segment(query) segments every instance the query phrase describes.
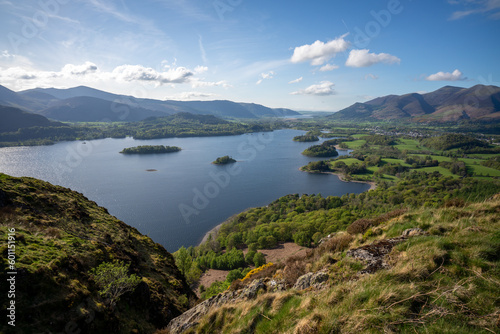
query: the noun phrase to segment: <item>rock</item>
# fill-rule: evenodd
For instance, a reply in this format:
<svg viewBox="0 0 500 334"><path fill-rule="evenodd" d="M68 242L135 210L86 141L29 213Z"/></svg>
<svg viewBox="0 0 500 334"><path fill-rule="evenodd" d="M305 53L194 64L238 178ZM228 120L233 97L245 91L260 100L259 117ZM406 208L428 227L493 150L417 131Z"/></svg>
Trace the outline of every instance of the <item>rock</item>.
<svg viewBox="0 0 500 334"><path fill-rule="evenodd" d="M267 290L266 284L264 283L264 279L260 279L258 280L254 280L248 287L244 288L240 295L241 298L252 299L256 297L258 293L261 289L265 291Z"/></svg>
<svg viewBox="0 0 500 334"><path fill-rule="evenodd" d="M410 237L422 235L425 235L426 233L425 231L419 228L409 228L411 229L406 229L402 234L403 237Z"/></svg>
<svg viewBox="0 0 500 334"><path fill-rule="evenodd" d="M237 292L225 292L212 297L206 300L185 312L181 315L171 320L167 327L167 333L181 333L192 327L196 326L201 318L205 315L210 312L211 309L225 304L230 302L234 300L237 296Z"/></svg>
<svg viewBox="0 0 500 334"><path fill-rule="evenodd" d="M366 268L361 271L360 274L367 273L373 273L380 269L387 268L390 266L385 262L385 257L392 249L395 245L405 240L407 238L401 237L378 241L380 242L375 243L347 251L346 255L361 260L367 264Z"/></svg>
<svg viewBox="0 0 500 334"><path fill-rule="evenodd" d="M270 292L275 292L286 291L286 283L284 279L278 280L273 279L268 282L267 283L267 291Z"/></svg>
<svg viewBox="0 0 500 334"><path fill-rule="evenodd" d="M306 289L310 287L321 288L324 282L328 280L329 276L326 271L327 270L323 270L315 273L308 273L303 275L299 277L293 287L294 289L301 290Z"/></svg>
<svg viewBox="0 0 500 334"><path fill-rule="evenodd" d="M248 286L241 290L235 291L228 291L221 293L206 300L185 312L179 316L171 320L167 327L167 332L171 334L182 333L188 329L197 325L200 319L214 308L237 301L241 299L251 299L255 298L260 290L266 291L267 287L262 278L258 280L255 280Z"/></svg>

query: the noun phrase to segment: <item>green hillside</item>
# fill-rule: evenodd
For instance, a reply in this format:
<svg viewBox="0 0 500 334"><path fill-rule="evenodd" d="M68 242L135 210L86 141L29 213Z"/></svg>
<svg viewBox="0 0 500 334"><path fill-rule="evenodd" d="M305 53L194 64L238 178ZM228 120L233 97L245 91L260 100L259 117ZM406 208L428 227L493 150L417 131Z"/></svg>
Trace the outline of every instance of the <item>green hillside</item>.
<svg viewBox="0 0 500 334"><path fill-rule="evenodd" d="M66 333L69 329L75 334L79 329L83 333L152 333L155 329L165 327L170 319L178 315L195 302L195 297L175 265L173 257L163 247L112 216L103 208L74 191L31 178L16 178L0 173L0 227L2 262L2 276L11 270L8 266L9 252L7 240L9 232L15 230L10 236L14 238L16 277L15 286L16 324L15 331L3 320L0 332L31 333ZM136 275L141 281L131 292L124 293L114 306L106 296L99 293L102 289L97 283L97 277L91 271L104 263L114 263L116 260L130 265L127 275ZM10 301L5 290L1 295L0 301L4 311Z"/></svg>
<svg viewBox="0 0 500 334"><path fill-rule="evenodd" d="M366 230L362 220L352 223L345 232L339 232L304 256L289 259L283 264L266 265L253 276L231 286L230 290L201 304L184 316L176 319L169 326L170 333L404 333L498 333L500 329L499 315L500 279L500 194L480 203L449 202L438 208L421 208L380 216L377 224Z"/></svg>

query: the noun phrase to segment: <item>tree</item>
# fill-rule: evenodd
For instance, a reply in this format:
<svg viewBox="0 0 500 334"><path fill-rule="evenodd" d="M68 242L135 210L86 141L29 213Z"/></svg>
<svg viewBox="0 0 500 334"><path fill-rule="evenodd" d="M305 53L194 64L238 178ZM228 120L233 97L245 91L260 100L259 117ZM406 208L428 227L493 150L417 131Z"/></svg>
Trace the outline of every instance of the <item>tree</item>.
<svg viewBox="0 0 500 334"><path fill-rule="evenodd" d="M245 259L246 263L250 265L254 263L253 259L256 253L257 252L253 250L249 250L245 257Z"/></svg>
<svg viewBox="0 0 500 334"><path fill-rule="evenodd" d="M265 264L266 262L265 255L263 253L259 252L257 252L254 256L253 260L255 267L259 267Z"/></svg>
<svg viewBox="0 0 500 334"><path fill-rule="evenodd" d="M179 250L174 253L175 262L177 266L183 275L186 276L186 275L191 267L192 263L192 258L187 250L183 245Z"/></svg>
<svg viewBox="0 0 500 334"><path fill-rule="evenodd" d="M142 280L134 274L128 276L129 264L126 264L122 261L114 261L113 263L107 262L101 263L97 268L93 268L91 272L94 280L99 287L100 287L99 294L105 298L106 298L108 305L113 309L121 296L125 293L134 290L140 282Z"/></svg>

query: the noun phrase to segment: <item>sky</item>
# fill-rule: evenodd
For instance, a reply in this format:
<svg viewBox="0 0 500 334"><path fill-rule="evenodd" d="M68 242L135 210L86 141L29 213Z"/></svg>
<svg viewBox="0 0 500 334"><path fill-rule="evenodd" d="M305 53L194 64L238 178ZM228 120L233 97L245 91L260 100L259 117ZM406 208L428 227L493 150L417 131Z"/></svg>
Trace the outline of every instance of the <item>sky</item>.
<svg viewBox="0 0 500 334"><path fill-rule="evenodd" d="M479 84L500 85L500 0L313 0L309 1L215 0L0 0L0 85L18 91L39 87L67 88L82 85L115 93L164 100L228 100L308 111L334 111L384 95L429 92L446 85L469 87Z"/></svg>

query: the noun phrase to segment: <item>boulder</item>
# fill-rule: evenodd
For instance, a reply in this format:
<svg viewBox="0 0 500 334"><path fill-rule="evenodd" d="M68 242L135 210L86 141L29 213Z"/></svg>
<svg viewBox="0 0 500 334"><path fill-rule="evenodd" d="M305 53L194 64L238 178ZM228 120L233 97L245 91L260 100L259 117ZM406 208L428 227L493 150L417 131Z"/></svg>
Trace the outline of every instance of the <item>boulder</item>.
<svg viewBox="0 0 500 334"><path fill-rule="evenodd" d="M315 273L310 272L299 277L293 287L295 289L299 290L303 290L309 288L309 287L320 288L324 285L323 283L327 281L329 277L329 276L326 271L327 270L323 270Z"/></svg>

